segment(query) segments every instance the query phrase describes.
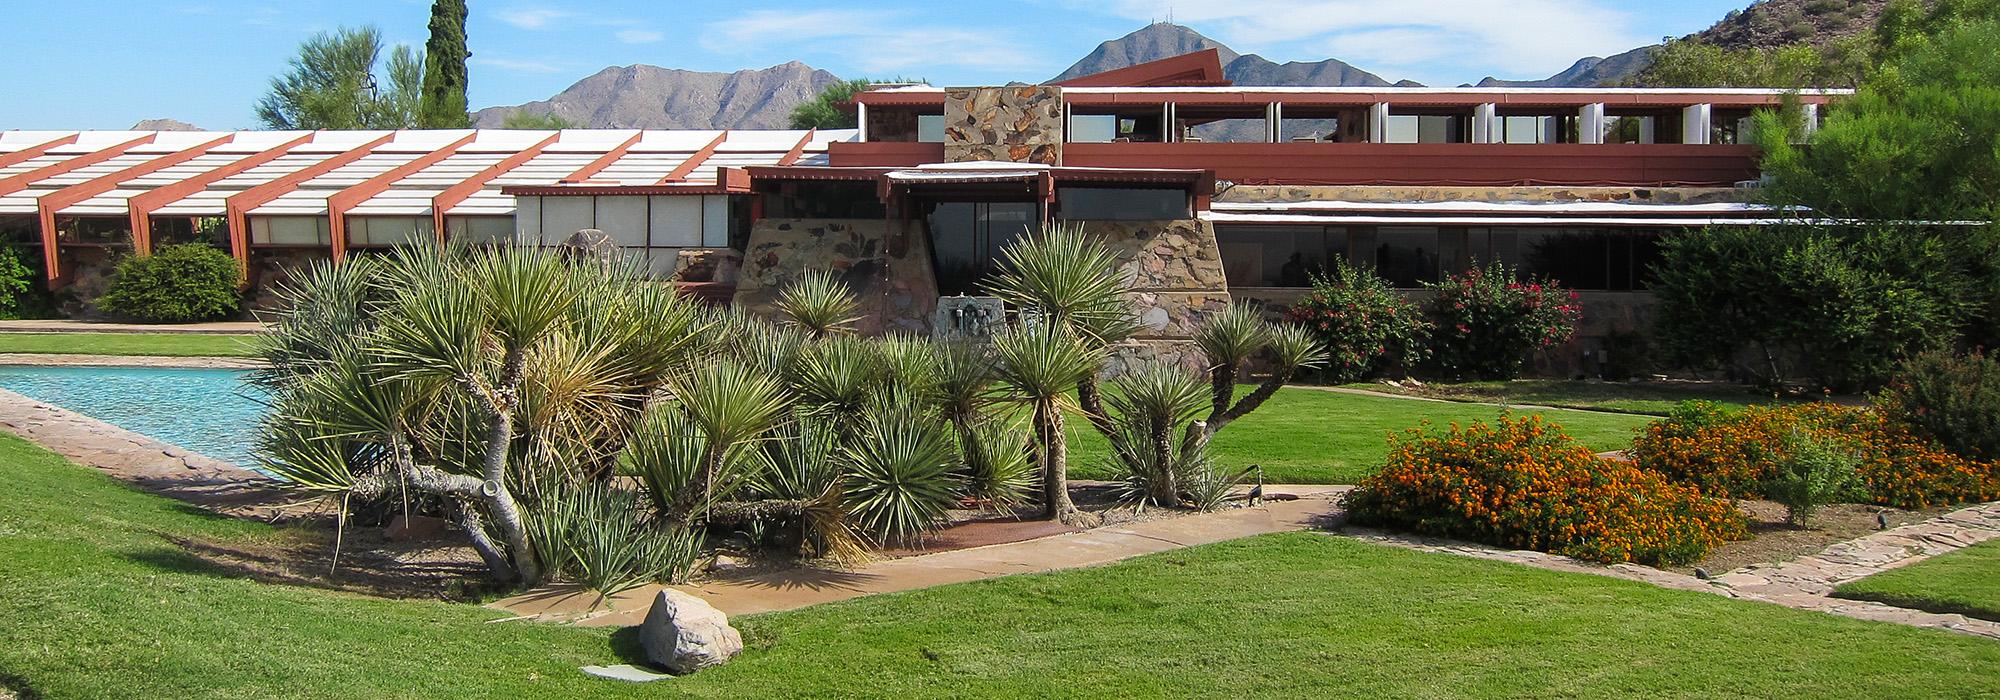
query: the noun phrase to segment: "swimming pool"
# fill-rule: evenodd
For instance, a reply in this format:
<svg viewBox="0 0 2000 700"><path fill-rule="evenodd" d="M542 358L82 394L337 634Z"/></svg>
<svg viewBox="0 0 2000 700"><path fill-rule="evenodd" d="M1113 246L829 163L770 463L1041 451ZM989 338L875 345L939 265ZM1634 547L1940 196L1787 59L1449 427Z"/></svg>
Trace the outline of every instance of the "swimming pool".
<svg viewBox="0 0 2000 700"><path fill-rule="evenodd" d="M257 425L265 414L261 391L245 382L248 373L242 370L79 366L0 366L0 387L77 412L221 460L251 469L256 464L251 455Z"/></svg>

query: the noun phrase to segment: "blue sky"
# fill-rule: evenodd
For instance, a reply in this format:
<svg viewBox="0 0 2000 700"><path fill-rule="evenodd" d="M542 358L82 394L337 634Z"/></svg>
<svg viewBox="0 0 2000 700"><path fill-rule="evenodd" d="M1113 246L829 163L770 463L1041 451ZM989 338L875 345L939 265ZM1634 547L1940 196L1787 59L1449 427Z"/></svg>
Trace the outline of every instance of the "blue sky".
<svg viewBox="0 0 2000 700"><path fill-rule="evenodd" d="M1392 0L1211 0L1175 3L1134 0L1033 0L1025 2L895 2L846 3L470 0L471 100L474 108L543 99L605 66L641 63L697 70L737 70L799 60L846 77L919 77L937 84L970 85L1039 80L1055 75L1102 42L1169 16L1245 53L1280 61L1340 58L1392 80L1405 78L1451 86L1487 76L1539 79L1586 55L1605 55L1703 28L1748 0ZM426 34L429 0L12 0L0 37L14 67L0 93L0 129L124 128L143 118L168 117L218 129L255 127L252 105L306 36L336 27L375 24L391 42L422 44Z"/></svg>

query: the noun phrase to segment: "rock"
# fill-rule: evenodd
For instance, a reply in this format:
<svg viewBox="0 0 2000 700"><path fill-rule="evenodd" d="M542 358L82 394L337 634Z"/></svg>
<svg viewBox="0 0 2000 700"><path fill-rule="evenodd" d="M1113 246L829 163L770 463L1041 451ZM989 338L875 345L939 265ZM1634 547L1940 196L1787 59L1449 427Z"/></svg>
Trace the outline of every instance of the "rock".
<svg viewBox="0 0 2000 700"><path fill-rule="evenodd" d="M565 239L561 245L565 253L573 259L610 263L616 260L619 253L619 246L609 234L597 229L581 229Z"/></svg>
<svg viewBox="0 0 2000 700"><path fill-rule="evenodd" d="M743 558L729 555L716 555L707 568L709 572L715 573L726 572L746 568L748 564Z"/></svg>
<svg viewBox="0 0 2000 700"><path fill-rule="evenodd" d="M673 589L663 589L657 596L639 632L648 660L672 673L683 675L726 662L744 648L739 632L728 624L727 615L696 597Z"/></svg>
<svg viewBox="0 0 2000 700"><path fill-rule="evenodd" d="M447 521L435 517L419 515L406 516L398 514L392 519L385 529L385 538L397 542L439 539L451 528Z"/></svg>

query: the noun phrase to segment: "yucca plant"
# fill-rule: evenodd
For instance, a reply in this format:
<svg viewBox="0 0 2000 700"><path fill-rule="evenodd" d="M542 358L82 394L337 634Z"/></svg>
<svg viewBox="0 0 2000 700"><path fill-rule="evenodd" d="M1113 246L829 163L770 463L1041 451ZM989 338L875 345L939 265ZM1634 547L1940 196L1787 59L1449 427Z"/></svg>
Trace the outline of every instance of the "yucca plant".
<svg viewBox="0 0 2000 700"><path fill-rule="evenodd" d="M1137 327L1128 296L1132 286L1115 253L1103 244L1088 237L1079 223L1063 222L1023 237L1004 249L998 271L986 287L988 292L1027 314L1065 326L1087 344L1104 346L1129 336Z"/></svg>
<svg viewBox="0 0 2000 700"><path fill-rule="evenodd" d="M1106 401L1116 429L1111 440L1117 460L1121 462L1129 482L1141 487L1142 499L1164 507L1180 503L1179 477L1182 471L1180 450L1175 449L1175 435L1201 416L1210 401L1202 382L1177 366L1154 363L1137 369L1109 382Z"/></svg>
<svg viewBox="0 0 2000 700"><path fill-rule="evenodd" d="M865 402L885 381L886 368L876 340L850 336L838 336L813 342L800 351L791 372L791 385L801 404L842 421L847 421L858 416Z"/></svg>
<svg viewBox="0 0 2000 700"><path fill-rule="evenodd" d="M995 374L1000 383L1011 391L1015 399L1030 406L1038 449L1036 462L1040 465L1045 518L1084 526L1095 522L1095 518L1077 509L1067 491L1067 442L1062 413L1075 407L1067 393L1081 381L1097 372L1104 362L1103 350L1090 347L1063 324L1043 323L1007 330L994 336Z"/></svg>
<svg viewBox="0 0 2000 700"><path fill-rule="evenodd" d="M859 302L849 287L827 270L808 270L782 290L776 304L777 309L789 323L804 330L817 339L831 335L853 333L853 323L859 320Z"/></svg>
<svg viewBox="0 0 2000 700"><path fill-rule="evenodd" d="M754 454L760 464L753 488L775 517L792 519L798 527L798 544L803 554L847 561L859 560L864 551L848 520L843 465L841 461L841 435L829 418L799 410L792 420L776 429Z"/></svg>
<svg viewBox="0 0 2000 700"><path fill-rule="evenodd" d="M948 426L927 417L925 407L906 401L883 399L872 402L860 433L841 451L846 470L845 487L851 517L864 530L882 542L907 542L942 525L947 512L960 497L959 479L953 473L958 463L957 449Z"/></svg>
<svg viewBox="0 0 2000 700"><path fill-rule="evenodd" d="M959 434L966 495L988 509L1007 511L1027 503L1035 485L1035 461L1029 433L1016 420L995 416L970 422Z"/></svg>

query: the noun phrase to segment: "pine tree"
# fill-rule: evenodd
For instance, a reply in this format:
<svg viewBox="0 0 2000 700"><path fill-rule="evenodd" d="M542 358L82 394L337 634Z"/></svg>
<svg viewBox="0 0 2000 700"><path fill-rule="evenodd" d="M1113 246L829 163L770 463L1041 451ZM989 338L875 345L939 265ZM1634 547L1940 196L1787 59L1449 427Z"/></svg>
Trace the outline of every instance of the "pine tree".
<svg viewBox="0 0 2000 700"><path fill-rule="evenodd" d="M429 28L421 102L418 109L417 124L423 128L462 128L470 125L466 92L467 84L466 62L469 55L465 31L467 8L464 0L437 0L433 4Z"/></svg>

